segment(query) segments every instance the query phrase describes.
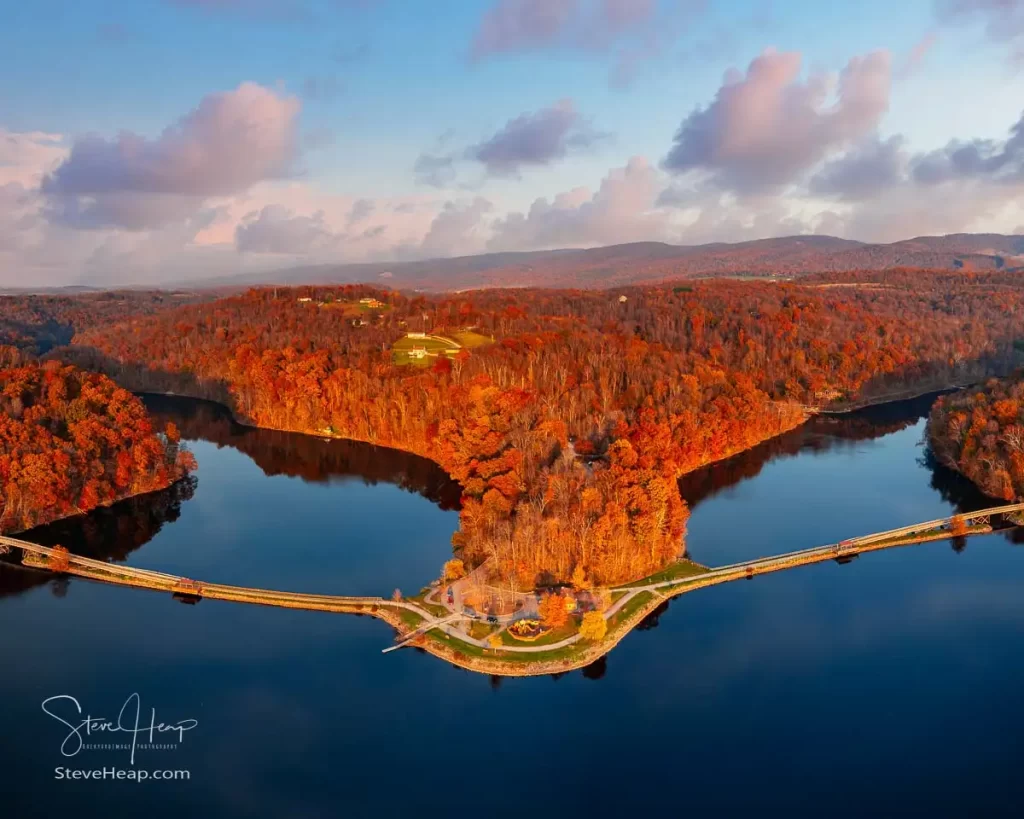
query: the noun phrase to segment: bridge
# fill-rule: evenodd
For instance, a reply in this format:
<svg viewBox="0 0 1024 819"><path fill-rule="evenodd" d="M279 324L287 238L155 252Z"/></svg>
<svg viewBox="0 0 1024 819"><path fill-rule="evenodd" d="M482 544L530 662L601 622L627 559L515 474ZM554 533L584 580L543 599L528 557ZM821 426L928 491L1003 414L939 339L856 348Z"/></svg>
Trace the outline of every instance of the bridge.
<svg viewBox="0 0 1024 819"><path fill-rule="evenodd" d="M8 553L19 549L22 553L22 563L27 566L52 570L59 565L62 572L112 584L167 592L187 597L216 599L289 608L341 612L358 613L384 606L396 609L405 609L427 619L434 619L429 612L411 603L389 600L377 597L325 595L281 591L193 581L183 577L94 559L21 540L0 536L0 553Z"/></svg>
<svg viewBox="0 0 1024 819"><path fill-rule="evenodd" d="M641 581L615 588L629 592L650 591L661 591L685 585L701 586L815 563L850 558L862 553L935 540L944 540L954 536L952 529L954 520L959 519L965 527L964 536L991 532L991 518L1002 516L1016 526L1018 517L1024 512L1024 503L1016 503L932 520L841 541L837 543L741 562L711 569L707 572L684 579L671 579L648 583Z"/></svg>
<svg viewBox="0 0 1024 819"><path fill-rule="evenodd" d="M452 627L459 620L487 619L484 613L472 615L446 607L442 616L413 602L371 597L327 595L292 592L193 581L179 576L98 560L14 538L0 537L0 554L19 551L26 566L71 574L110 584L154 590L194 599L205 598L297 609L366 614L382 618L401 632L401 642L385 652L419 641L415 639L433 629L469 645L487 649L489 644ZM651 581L642 580L611 588L621 596L603 614L608 620L639 595L648 593L652 607L667 598L712 585L830 560L844 562L862 553L953 537L954 523L962 523L964 536L992 532L991 519L1000 516L1018 526L1024 519L1024 503L1016 503L945 517L849 539L832 544L721 566L696 575ZM502 645L501 651L519 654L550 652L577 642L580 638L577 633L558 642L537 646ZM634 614L634 626L650 608L646 604ZM616 635L605 650L614 646L632 627Z"/></svg>

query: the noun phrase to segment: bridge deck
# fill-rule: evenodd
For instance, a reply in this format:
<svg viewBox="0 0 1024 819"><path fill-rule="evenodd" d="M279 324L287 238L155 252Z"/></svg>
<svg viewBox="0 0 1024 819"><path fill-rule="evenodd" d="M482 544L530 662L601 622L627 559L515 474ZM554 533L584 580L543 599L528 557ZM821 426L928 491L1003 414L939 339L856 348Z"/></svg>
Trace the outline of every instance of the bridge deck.
<svg viewBox="0 0 1024 819"><path fill-rule="evenodd" d="M721 582L752 573L774 571L794 565L823 561L908 543L914 538L926 540L949 536L942 529L949 526L952 518L940 518L895 529L854 538L841 542L738 563L716 568L687 580L670 580L641 587L636 586L620 588L665 588L692 582L695 587ZM375 597L329 595L282 591L200 582L199 597L291 608L347 612L375 610L383 606L405 609L427 620L435 620L430 613L412 604ZM69 573L109 583L169 592L181 591L182 577L71 554L67 556ZM26 565L45 567L55 553L52 548L14 538L0 537L0 547L22 550ZM962 519L970 520L1024 512L1024 503L1017 503L961 514Z"/></svg>

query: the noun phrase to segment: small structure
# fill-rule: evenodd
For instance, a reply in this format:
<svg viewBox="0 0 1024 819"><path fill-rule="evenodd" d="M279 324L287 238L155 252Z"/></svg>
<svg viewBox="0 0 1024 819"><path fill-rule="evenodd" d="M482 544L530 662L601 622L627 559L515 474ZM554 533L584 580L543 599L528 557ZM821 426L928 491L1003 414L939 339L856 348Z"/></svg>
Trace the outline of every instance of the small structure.
<svg viewBox="0 0 1024 819"><path fill-rule="evenodd" d="M427 352L425 347L413 347L409 353L410 358L417 359L421 359L426 358Z"/></svg>
<svg viewBox="0 0 1024 819"><path fill-rule="evenodd" d="M618 299L619 303L626 303L628 300L627 296L623 295L620 295Z"/></svg>
<svg viewBox="0 0 1024 819"><path fill-rule="evenodd" d="M182 602L192 604L196 603L202 596L202 585L196 581L186 578L180 578L174 585L172 589L172 596Z"/></svg>
<svg viewBox="0 0 1024 819"><path fill-rule="evenodd" d="M296 300L300 303L307 303L312 302L312 298L310 297L301 297Z"/></svg>
<svg viewBox="0 0 1024 819"><path fill-rule="evenodd" d="M380 308L384 306L384 304L375 298L366 297L368 298L361 298L359 302L361 306L362 304L370 308Z"/></svg>

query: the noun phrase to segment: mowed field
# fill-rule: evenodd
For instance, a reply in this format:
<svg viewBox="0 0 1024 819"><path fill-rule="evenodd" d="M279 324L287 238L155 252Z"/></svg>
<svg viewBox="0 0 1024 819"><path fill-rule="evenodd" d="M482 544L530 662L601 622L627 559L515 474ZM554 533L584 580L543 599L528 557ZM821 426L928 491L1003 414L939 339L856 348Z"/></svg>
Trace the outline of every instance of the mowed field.
<svg viewBox="0 0 1024 819"><path fill-rule="evenodd" d="M392 355L394 364L421 367L431 367L438 357L446 355L446 351L460 348L473 349L492 343L492 338L473 331L459 331L459 332L431 335L424 338L411 338L407 336L395 341L392 346ZM424 358L412 358L413 348L422 348L427 352Z"/></svg>

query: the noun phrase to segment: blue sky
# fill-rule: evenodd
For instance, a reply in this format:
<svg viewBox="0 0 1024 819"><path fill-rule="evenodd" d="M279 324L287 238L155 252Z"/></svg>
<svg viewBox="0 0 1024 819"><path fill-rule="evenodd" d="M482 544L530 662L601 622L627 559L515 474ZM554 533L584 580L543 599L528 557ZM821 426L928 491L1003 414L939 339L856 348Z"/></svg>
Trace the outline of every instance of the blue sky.
<svg viewBox="0 0 1024 819"><path fill-rule="evenodd" d="M1010 134L1024 108L1020 67L1024 4L1010 0L799 2L667 0L307 0L170 0L91 2L35 1L6 10L0 45L0 99L0 229L0 283L30 273L42 281L157 280L189 269L203 274L308 261L388 260L499 249L586 245L647 238L684 243L819 231L872 241L960 229L1013 231L1024 222L1016 208L1024 158ZM233 161L233 135L216 129L241 126L272 111L270 142L237 138L254 160L207 184L225 162L211 147L205 171L186 160L210 140ZM829 179L862 174L855 161L868 153L875 159L862 172L879 175L870 192L812 183L828 163L848 159ZM842 99L840 73L862 60L872 65ZM423 155L448 163L436 179L414 172ZM964 166L952 141L972 146L978 161ZM955 196L955 213L933 212L935 200ZM753 82L753 60L761 59L764 82ZM691 126L688 137L673 141L684 120ZM189 119L207 100L209 116ZM161 136L178 123L181 139ZM730 83L735 95L714 104ZM894 226L892 214L912 214Z"/></svg>

